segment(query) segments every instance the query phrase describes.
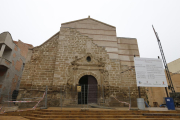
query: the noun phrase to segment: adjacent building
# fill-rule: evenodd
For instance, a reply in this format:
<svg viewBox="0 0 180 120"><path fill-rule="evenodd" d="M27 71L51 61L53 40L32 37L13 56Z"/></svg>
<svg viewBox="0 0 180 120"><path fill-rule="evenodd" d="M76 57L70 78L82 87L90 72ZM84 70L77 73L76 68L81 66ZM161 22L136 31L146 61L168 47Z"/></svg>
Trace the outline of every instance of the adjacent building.
<svg viewBox="0 0 180 120"><path fill-rule="evenodd" d="M30 45L24 43L20 41L13 41L11 34L8 32L4 32L0 34L0 96L0 101L2 100L3 96L3 95L7 95L9 92L10 96L12 94L14 90L18 90L19 88L21 77L25 64L28 53L28 49L34 46Z"/></svg>
<svg viewBox="0 0 180 120"><path fill-rule="evenodd" d="M168 64L168 68L170 72L175 73L180 73L180 58L178 59L177 59L169 63Z"/></svg>
<svg viewBox="0 0 180 120"><path fill-rule="evenodd" d="M154 106L155 104L162 105L160 104L165 104L165 102L164 98L167 97L166 91L165 88L157 87L148 87L146 90L148 99L147 100L151 106ZM171 78L174 88L175 92L180 92L180 59L178 59L173 61L169 63L168 64L168 68L170 72ZM173 92L172 91L168 89L168 93L169 97L170 95L169 93ZM168 85L169 83L168 78L166 75L167 81Z"/></svg>

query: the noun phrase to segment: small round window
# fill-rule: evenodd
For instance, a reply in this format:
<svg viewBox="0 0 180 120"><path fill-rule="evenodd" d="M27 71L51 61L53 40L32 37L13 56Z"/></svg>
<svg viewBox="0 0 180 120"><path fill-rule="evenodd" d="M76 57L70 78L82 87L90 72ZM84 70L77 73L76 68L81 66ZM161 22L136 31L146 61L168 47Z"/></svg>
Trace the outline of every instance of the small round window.
<svg viewBox="0 0 180 120"><path fill-rule="evenodd" d="M89 62L91 61L91 57L89 56L85 59Z"/></svg>

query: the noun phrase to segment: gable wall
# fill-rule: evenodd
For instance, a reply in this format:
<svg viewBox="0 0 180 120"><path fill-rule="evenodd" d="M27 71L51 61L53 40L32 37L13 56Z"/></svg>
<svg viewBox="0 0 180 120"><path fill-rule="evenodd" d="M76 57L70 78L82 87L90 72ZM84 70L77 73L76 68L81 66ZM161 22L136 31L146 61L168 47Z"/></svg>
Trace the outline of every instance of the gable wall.
<svg viewBox="0 0 180 120"><path fill-rule="evenodd" d="M99 46L104 46L109 55L111 59L118 59L117 39L116 36L116 28L111 26L106 25L100 22L95 21L89 18L89 19L82 20L70 23L62 24L61 27L67 27L74 28L78 31L83 35L85 35L91 38L93 38L93 42Z"/></svg>
<svg viewBox="0 0 180 120"><path fill-rule="evenodd" d="M78 31L83 35L85 35L93 39L92 41L99 46L104 46L108 54L110 59L117 59L121 60L121 64L123 65L134 66L134 55L139 56L139 52L137 42L138 41L134 38L130 38L116 37L116 28L105 24L94 20L90 18L88 18L86 19L77 21L66 23L61 25L62 29L64 27L74 28Z"/></svg>
<svg viewBox="0 0 180 120"><path fill-rule="evenodd" d="M22 76L21 85L20 87L23 88L28 88L37 89L45 86L46 85L52 85L53 81L54 69L55 65L56 53L56 45L58 37L59 37L57 33L56 35L51 38L44 44L40 46L33 49L32 52L32 56L29 62L26 63L24 71Z"/></svg>
<svg viewBox="0 0 180 120"><path fill-rule="evenodd" d="M99 60L101 57L103 62L105 62L109 60L109 56L108 55L103 47L99 47L95 44L92 41L92 39L79 33L76 29L65 28L61 28L60 33L60 37L58 45L58 49L56 57L56 64L54 76L53 85L61 85L66 84L69 77L67 74L69 66L71 66L71 62L75 60L76 58L74 57L80 58L84 57L87 53L91 53L93 57L94 57ZM77 76L83 72L79 71L77 73L73 73ZM75 77L74 80L74 81L78 81ZM73 82L73 84L77 84L77 82ZM99 71L96 71L97 75Z"/></svg>

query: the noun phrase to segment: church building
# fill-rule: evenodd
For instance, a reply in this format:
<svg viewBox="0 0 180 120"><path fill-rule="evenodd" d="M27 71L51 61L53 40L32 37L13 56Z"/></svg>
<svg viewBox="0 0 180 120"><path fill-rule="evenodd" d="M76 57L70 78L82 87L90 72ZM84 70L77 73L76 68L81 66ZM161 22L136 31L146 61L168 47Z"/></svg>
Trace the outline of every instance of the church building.
<svg viewBox="0 0 180 120"><path fill-rule="evenodd" d="M111 96L115 96L118 100L129 99L129 95L131 98L131 106L137 106L138 89L137 89L135 72L134 67L134 55L139 58L139 51L137 42L137 38L116 37L116 27L88 17L88 18L78 20L64 23L61 24L60 30L56 33L50 38L39 46L31 48L32 54L31 59L26 63L21 80L18 98L19 99L22 97L35 97L42 96L47 85L48 87L48 106L60 106L60 97L62 97L62 91L64 91L63 101L63 105L74 104L83 104L96 103L94 104L102 103L108 106L121 105ZM141 90L141 97L145 97L145 90L143 87ZM78 86L82 86L79 92L78 90ZM56 101L52 103L49 99Z"/></svg>

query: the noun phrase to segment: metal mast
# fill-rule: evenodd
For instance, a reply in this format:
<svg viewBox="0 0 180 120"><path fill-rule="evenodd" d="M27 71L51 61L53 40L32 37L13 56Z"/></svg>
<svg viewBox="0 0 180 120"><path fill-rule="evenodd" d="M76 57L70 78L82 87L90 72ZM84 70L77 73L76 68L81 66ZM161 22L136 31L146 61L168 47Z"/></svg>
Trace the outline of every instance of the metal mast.
<svg viewBox="0 0 180 120"><path fill-rule="evenodd" d="M164 65L166 73L168 80L169 84L168 88L169 86L173 94L174 93L175 93L174 87L172 82L170 73L167 65L165 57L162 46L160 40L158 36L158 34L155 30L153 26L152 24L152 27L156 36L159 47L161 54Z"/></svg>

